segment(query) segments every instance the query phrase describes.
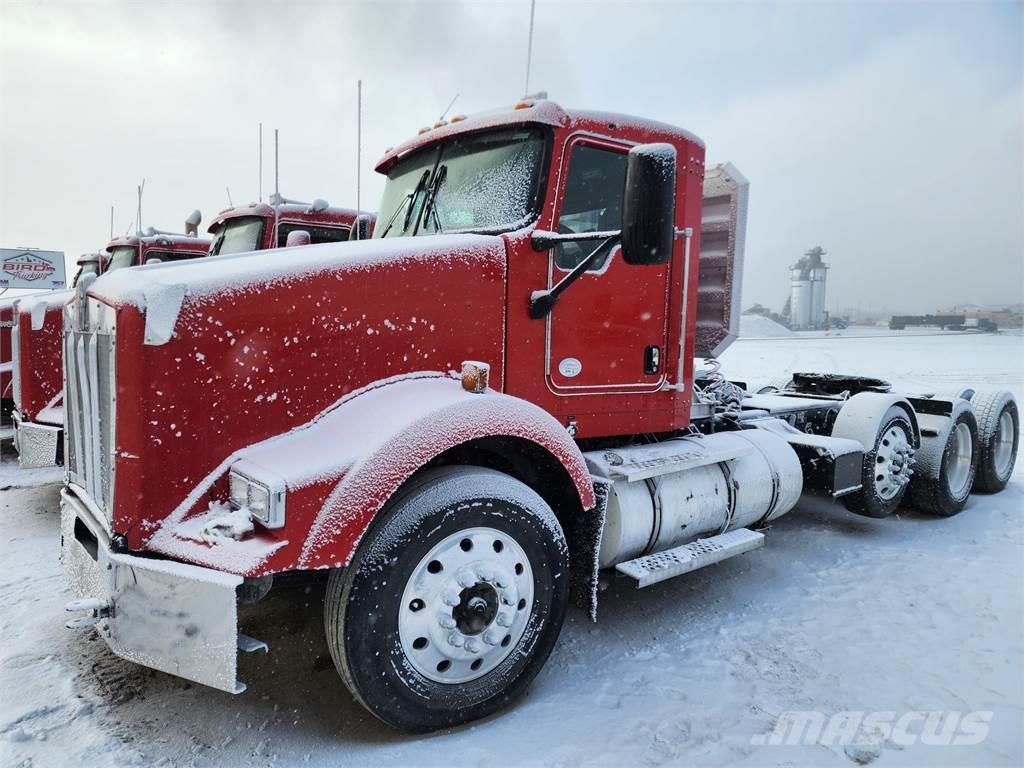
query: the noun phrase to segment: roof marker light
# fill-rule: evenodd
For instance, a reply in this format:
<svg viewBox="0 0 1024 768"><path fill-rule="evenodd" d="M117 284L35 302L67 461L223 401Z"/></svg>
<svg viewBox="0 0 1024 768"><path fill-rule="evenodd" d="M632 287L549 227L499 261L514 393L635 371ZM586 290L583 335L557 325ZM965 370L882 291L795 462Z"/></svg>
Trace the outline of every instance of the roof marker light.
<svg viewBox="0 0 1024 768"><path fill-rule="evenodd" d="M519 101L514 107L515 110L527 109L533 106L533 102L529 101Z"/></svg>
<svg viewBox="0 0 1024 768"><path fill-rule="evenodd" d="M422 135L429 131L430 129L431 128L425 126L425 127L420 128L416 135Z"/></svg>
<svg viewBox="0 0 1024 768"><path fill-rule="evenodd" d="M466 115L460 114L452 117L450 122L453 123L464 121L466 119Z"/></svg>

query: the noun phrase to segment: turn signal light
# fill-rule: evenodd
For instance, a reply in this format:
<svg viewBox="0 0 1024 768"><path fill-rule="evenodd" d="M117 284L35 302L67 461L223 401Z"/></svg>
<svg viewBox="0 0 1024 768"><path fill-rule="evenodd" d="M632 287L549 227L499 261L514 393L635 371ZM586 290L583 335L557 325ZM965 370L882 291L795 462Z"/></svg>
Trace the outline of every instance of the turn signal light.
<svg viewBox="0 0 1024 768"><path fill-rule="evenodd" d="M462 364L462 373L461 375L462 385L465 390L472 393L482 393L487 389L489 381L489 364L477 361L464 361Z"/></svg>

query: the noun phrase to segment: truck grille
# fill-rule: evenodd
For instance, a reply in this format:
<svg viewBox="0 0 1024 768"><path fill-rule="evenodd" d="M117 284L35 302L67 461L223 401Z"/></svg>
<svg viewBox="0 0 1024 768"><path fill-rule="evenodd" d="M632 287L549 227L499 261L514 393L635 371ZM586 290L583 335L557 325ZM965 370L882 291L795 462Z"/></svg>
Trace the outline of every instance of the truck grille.
<svg viewBox="0 0 1024 768"><path fill-rule="evenodd" d="M114 335L93 330L83 331L65 328L64 376L65 388L65 463L69 480L84 490L105 515L108 521L112 520L114 473L114 418L115 374Z"/></svg>

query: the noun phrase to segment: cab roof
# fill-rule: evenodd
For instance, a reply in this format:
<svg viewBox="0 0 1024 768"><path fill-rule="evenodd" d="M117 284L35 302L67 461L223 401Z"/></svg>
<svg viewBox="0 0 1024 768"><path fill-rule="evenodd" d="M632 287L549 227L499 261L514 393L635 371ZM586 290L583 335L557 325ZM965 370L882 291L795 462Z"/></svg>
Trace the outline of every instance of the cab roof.
<svg viewBox="0 0 1024 768"><path fill-rule="evenodd" d="M386 173L402 156L441 139L485 129L531 124L538 124L574 130L590 130L606 135L639 138L643 141L688 141L704 149L704 142L694 134L676 126L634 116L609 112L567 109L550 100L527 98L511 107L465 116L455 116L449 121L439 121L431 127L425 127L414 137L386 151L375 167L376 172Z"/></svg>
<svg viewBox="0 0 1024 768"><path fill-rule="evenodd" d="M209 240L192 236L163 234L141 236L135 235L114 238L107 245L105 249L109 253L113 248L126 246L135 247L141 245L148 248L153 246L183 251L194 250L199 251L206 250L210 244Z"/></svg>
<svg viewBox="0 0 1024 768"><path fill-rule="evenodd" d="M360 211L353 209L334 207L328 207L315 211L311 205L287 203L277 206L279 220L290 222L342 224L351 226ZM214 233L225 221L238 218L257 216L263 218L274 218L274 206L264 202L252 202L245 205L234 206L220 211L214 218L207 230L210 233Z"/></svg>

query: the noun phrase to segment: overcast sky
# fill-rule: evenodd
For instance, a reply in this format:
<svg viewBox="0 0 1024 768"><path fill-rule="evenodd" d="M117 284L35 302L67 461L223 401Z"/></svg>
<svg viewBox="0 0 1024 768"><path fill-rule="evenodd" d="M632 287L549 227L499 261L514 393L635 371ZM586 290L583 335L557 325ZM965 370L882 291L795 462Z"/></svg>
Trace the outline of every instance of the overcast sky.
<svg viewBox="0 0 1024 768"><path fill-rule="evenodd" d="M710 162L730 160L752 181L743 304L759 302L780 310L788 291L787 265L818 243L830 253L829 307L926 311L957 302L1021 302L1024 289L1024 21L1021 3L732 3L538 2L530 90L546 89L562 105L632 113L684 126L706 140ZM502 3L60 3L3 1L0 13L0 245L64 249L70 258L106 245L111 204L120 233L134 221L136 183L145 176L144 225L179 230L186 215L198 206L207 222L227 203L226 186L236 203L257 198L257 122L266 126L264 194L272 188L272 129L281 130L281 188L285 196L356 205L356 80L364 80L362 206L374 209L383 184L371 168L384 150L437 119L456 92L455 114L512 104L523 93L530 0Z"/></svg>

